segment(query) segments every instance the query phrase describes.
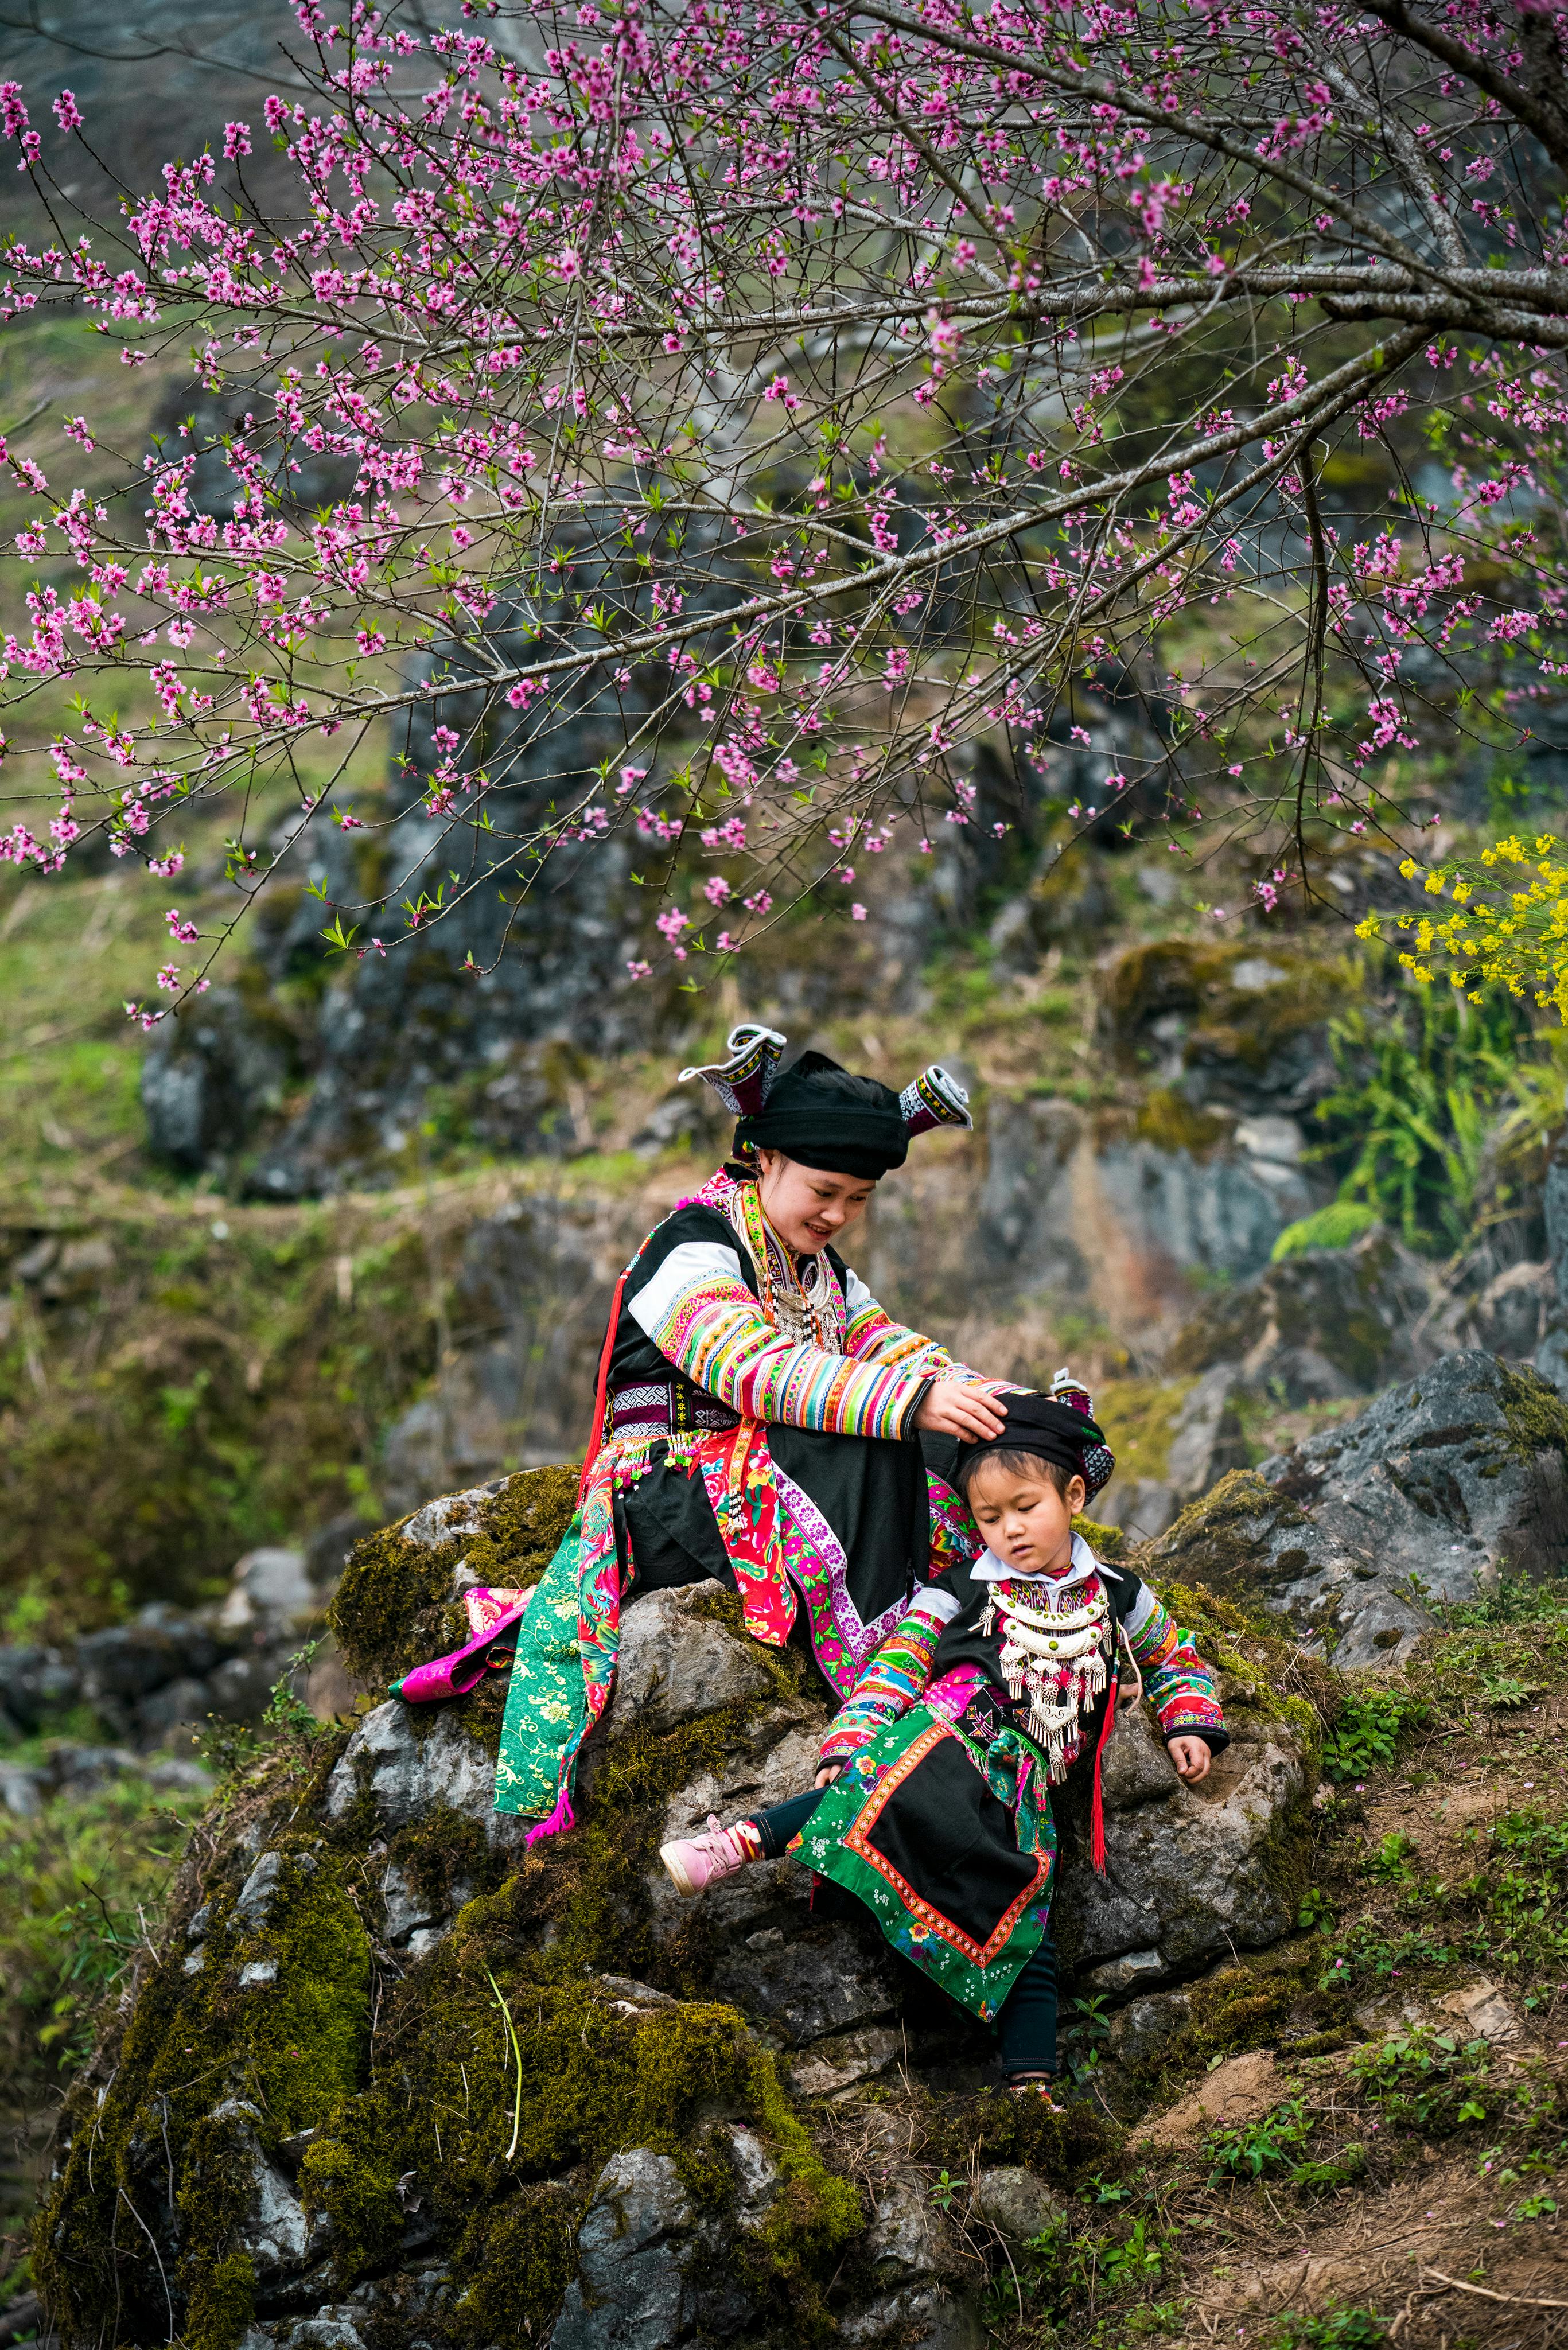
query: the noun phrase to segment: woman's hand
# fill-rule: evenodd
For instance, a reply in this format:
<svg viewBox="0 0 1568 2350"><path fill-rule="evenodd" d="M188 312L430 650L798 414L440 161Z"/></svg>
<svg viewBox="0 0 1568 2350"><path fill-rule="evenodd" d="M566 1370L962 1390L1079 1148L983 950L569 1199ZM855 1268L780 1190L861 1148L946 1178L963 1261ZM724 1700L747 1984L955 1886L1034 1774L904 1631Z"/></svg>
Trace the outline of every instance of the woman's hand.
<svg viewBox="0 0 1568 2350"><path fill-rule="evenodd" d="M1183 1735L1168 1741L1168 1748L1177 1773L1185 1783L1195 1783L1202 1780L1210 1770L1212 1759L1210 1750L1205 1741L1196 1736Z"/></svg>
<svg viewBox="0 0 1568 2350"><path fill-rule="evenodd" d="M915 1415L914 1427L922 1432L952 1436L962 1441L993 1441L1002 1435L1006 1421L992 1388L979 1384L940 1379L932 1384Z"/></svg>
<svg viewBox="0 0 1568 2350"><path fill-rule="evenodd" d="M833 1783L840 1774L842 1765L836 1762L827 1762L823 1764L817 1773L814 1781L814 1787L819 1790L825 1789Z"/></svg>

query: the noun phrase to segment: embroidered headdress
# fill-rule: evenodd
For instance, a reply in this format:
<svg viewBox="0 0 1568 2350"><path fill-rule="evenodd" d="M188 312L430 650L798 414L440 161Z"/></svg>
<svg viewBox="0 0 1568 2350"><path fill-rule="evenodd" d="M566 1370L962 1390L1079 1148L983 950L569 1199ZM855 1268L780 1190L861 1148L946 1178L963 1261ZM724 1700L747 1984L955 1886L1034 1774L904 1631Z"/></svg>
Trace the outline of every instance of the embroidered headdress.
<svg viewBox="0 0 1568 2350"><path fill-rule="evenodd" d="M752 1161L759 1148L772 1148L807 1166L872 1180L904 1163L910 1137L940 1125L971 1126L967 1092L948 1072L933 1064L898 1094L873 1078L852 1075L823 1053L807 1050L785 1071L778 1066L787 1043L783 1035L757 1024L743 1024L730 1031L724 1062L683 1069L680 1082L701 1076L736 1117L736 1157Z"/></svg>

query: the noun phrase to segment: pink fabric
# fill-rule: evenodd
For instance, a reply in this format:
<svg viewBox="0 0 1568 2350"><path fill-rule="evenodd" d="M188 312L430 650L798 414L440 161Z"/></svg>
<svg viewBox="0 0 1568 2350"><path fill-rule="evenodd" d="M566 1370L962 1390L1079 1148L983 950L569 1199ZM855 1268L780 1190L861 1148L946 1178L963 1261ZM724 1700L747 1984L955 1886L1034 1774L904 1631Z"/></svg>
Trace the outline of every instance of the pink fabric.
<svg viewBox="0 0 1568 2350"><path fill-rule="evenodd" d="M411 1702L430 1701L464 1694L477 1685L491 1660L487 1652L500 1635L520 1622L534 1591L478 1586L462 1595L471 1627L471 1639L459 1650L418 1666L392 1686L391 1693Z"/></svg>

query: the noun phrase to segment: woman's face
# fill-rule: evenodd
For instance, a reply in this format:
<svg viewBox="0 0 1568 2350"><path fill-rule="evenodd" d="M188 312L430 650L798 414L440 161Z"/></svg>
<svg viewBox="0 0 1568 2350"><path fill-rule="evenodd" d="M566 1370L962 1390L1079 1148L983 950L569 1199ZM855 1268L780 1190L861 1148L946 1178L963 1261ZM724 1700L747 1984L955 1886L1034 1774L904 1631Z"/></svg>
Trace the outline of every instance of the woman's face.
<svg viewBox="0 0 1568 2350"><path fill-rule="evenodd" d="M774 1149L758 1149L759 1188L762 1207L774 1229L786 1245L800 1253L817 1254L860 1217L875 1189L875 1180L809 1168Z"/></svg>

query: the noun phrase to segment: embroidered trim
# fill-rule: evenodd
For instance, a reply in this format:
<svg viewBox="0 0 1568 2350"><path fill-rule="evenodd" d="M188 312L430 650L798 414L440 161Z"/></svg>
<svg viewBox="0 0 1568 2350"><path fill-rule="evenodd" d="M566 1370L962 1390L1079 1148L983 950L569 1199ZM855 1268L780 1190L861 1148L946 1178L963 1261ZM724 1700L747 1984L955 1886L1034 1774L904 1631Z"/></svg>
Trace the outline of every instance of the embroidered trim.
<svg viewBox="0 0 1568 2350"><path fill-rule="evenodd" d="M884 1856L869 1844L867 1836L890 1798L940 1741L956 1735L946 1724L934 1722L910 1743L887 1772L843 1837L843 1843L891 1887L909 1915L949 1943L977 1967L984 1967L1004 1949L1020 1918L1037 1895L1042 1878L1050 1873L1050 1857L1036 1855L1036 1876L1012 1901L983 1945L967 1934L930 1903L923 1899ZM958 1737L957 1742L972 1763L968 1742Z"/></svg>

